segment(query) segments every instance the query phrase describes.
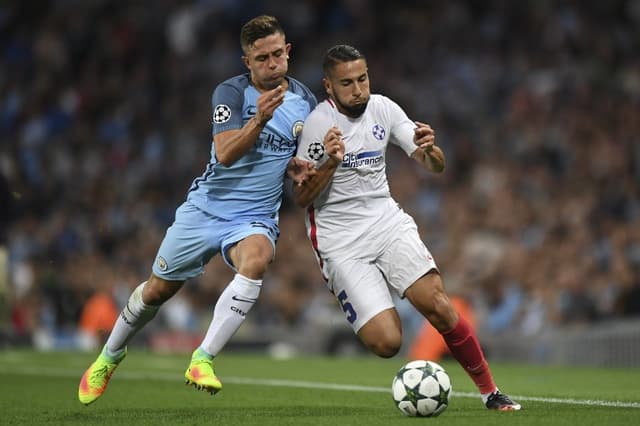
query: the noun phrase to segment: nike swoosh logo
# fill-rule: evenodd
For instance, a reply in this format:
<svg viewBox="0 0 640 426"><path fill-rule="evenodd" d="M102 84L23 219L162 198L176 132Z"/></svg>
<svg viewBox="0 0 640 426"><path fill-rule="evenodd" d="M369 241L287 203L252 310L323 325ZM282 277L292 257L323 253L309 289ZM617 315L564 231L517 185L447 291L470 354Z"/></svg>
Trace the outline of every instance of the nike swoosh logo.
<svg viewBox="0 0 640 426"><path fill-rule="evenodd" d="M252 299L240 297L234 295L233 297L232 295L232 299L236 301L251 303L254 303L258 300L256 299Z"/></svg>

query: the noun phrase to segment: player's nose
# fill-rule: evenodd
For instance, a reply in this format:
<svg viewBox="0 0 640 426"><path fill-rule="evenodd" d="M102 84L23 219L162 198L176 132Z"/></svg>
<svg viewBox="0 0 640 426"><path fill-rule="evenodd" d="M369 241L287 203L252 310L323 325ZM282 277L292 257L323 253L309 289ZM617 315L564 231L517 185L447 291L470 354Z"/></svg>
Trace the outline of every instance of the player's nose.
<svg viewBox="0 0 640 426"><path fill-rule="evenodd" d="M270 55L267 61L267 64L270 69L275 69L277 66L277 61L275 57L271 56Z"/></svg>
<svg viewBox="0 0 640 426"><path fill-rule="evenodd" d="M358 98L362 95L362 91L359 84L355 83L353 86L353 88L352 95L357 98Z"/></svg>

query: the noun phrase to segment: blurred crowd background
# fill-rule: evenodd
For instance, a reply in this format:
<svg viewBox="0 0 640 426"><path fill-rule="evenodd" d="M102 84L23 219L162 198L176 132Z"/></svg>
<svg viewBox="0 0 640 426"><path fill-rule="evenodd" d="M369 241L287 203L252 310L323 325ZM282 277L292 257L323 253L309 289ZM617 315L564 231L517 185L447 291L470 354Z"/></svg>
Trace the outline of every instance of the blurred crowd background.
<svg viewBox="0 0 640 426"><path fill-rule="evenodd" d="M13 1L0 3L0 267L5 275L0 281L1 342L51 348L94 347L135 286L147 278L159 244L193 178L201 174L209 158L211 126L211 92L218 83L243 71L238 31L249 18L265 13L278 16L292 45L290 72L323 99L321 63L324 50L337 43L353 44L367 56L373 92L385 94L403 106L411 118L432 124L448 161L446 173L436 176L421 171L394 146L388 150L388 173L394 197L417 221L425 242L435 256L449 292L472 305L481 333L515 333L533 336L547 329L640 315L640 0L415 1L311 0L286 1L204 0L109 1L101 0ZM304 230L303 211L293 205L288 194L281 212L281 238L259 302L242 329L257 331L269 326L312 336L318 321L344 321L330 293L326 290ZM217 296L233 274L217 257L208 266L205 275L191 281L164 307L150 329L198 335L207 328ZM420 327L420 318L402 301L399 305L409 333Z"/></svg>

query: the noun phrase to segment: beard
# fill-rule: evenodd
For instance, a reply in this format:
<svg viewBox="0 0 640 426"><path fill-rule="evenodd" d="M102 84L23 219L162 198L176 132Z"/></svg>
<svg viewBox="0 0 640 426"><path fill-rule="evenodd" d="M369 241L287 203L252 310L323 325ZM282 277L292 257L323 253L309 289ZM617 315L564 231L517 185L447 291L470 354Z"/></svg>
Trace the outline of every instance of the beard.
<svg viewBox="0 0 640 426"><path fill-rule="evenodd" d="M358 104L352 105L348 105L341 102L335 99L336 102L340 107L346 115L352 118L358 118L363 114L366 109L368 104L369 98L368 98L363 102Z"/></svg>

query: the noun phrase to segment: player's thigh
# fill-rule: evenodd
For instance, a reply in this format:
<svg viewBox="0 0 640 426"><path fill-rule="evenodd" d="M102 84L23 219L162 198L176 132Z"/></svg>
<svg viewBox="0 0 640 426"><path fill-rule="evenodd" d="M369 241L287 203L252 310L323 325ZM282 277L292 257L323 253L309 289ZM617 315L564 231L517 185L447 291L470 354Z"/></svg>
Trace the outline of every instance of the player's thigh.
<svg viewBox="0 0 640 426"><path fill-rule="evenodd" d="M159 248L152 270L155 275L165 281L185 281L203 273L205 264L220 250L220 237L218 233L221 226L215 218L200 210L188 203L184 203L176 211L176 216L174 222L167 230L164 238Z"/></svg>
<svg viewBox="0 0 640 426"><path fill-rule="evenodd" d="M381 256L376 259L376 263L389 282L389 286L395 290L400 297L404 297L407 289L414 283L430 271L438 269L433 257L421 239L414 221L409 215L403 212L393 232L392 237Z"/></svg>
<svg viewBox="0 0 640 426"><path fill-rule="evenodd" d="M370 319L361 327L357 333L363 343L377 354L381 356L392 356L396 354L402 343L402 332L401 321L398 313L395 308L388 308L378 313Z"/></svg>
<svg viewBox="0 0 640 426"><path fill-rule="evenodd" d="M239 273L253 279L258 279L262 277L266 270L274 255L274 249L272 244L266 236L261 234L255 234L247 237L232 246L227 252L226 256L231 262Z"/></svg>
<svg viewBox="0 0 640 426"><path fill-rule="evenodd" d="M357 259L358 260L326 260L324 269L329 279L328 285L336 297L344 313L347 320L355 332L359 331L362 326L382 311L395 307L384 277L376 266L370 261Z"/></svg>
<svg viewBox="0 0 640 426"><path fill-rule="evenodd" d="M276 219L262 218L248 221L235 221L230 224L222 242L222 253L225 262L234 270L255 279L260 278L275 255L275 251L279 230Z"/></svg>

